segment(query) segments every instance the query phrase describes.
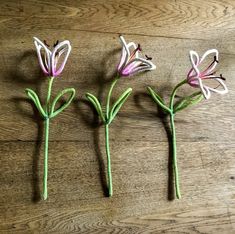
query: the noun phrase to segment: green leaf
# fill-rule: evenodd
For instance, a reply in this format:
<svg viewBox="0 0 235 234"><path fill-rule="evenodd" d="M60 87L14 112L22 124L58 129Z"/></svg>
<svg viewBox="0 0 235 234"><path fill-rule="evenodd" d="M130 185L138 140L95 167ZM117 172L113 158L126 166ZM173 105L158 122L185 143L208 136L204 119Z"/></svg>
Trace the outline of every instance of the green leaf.
<svg viewBox="0 0 235 234"><path fill-rule="evenodd" d="M149 93L155 102L157 104L165 111L169 113L171 113L171 109L166 106L163 99L150 87L147 87L147 89Z"/></svg>
<svg viewBox="0 0 235 234"><path fill-rule="evenodd" d="M203 98L203 96L201 92L196 92L189 96L185 97L175 104L173 110L174 108L174 113L175 113L188 107L189 106L195 105L196 104L200 102Z"/></svg>
<svg viewBox="0 0 235 234"><path fill-rule="evenodd" d="M66 108L67 108L72 101L75 95L75 89L73 88L69 88L62 90L55 98L52 103L51 107L50 116L48 117L52 118L59 114L61 112ZM67 101L61 106L56 110L55 111L55 107L60 98L66 94L70 94L70 95Z"/></svg>
<svg viewBox="0 0 235 234"><path fill-rule="evenodd" d="M25 91L28 97L33 101L35 105L42 117L46 118L47 116L47 115L42 107L41 103L40 102L39 98L36 93L32 90L28 88Z"/></svg>
<svg viewBox="0 0 235 234"><path fill-rule="evenodd" d="M97 98L93 95L89 93L86 93L86 98L92 103L98 114L104 123L106 122L101 106L101 105Z"/></svg>
<svg viewBox="0 0 235 234"><path fill-rule="evenodd" d="M120 109L127 99L131 93L132 92L132 88L129 88L124 92L123 93L114 104L111 110L110 110L108 123L109 122L110 124L115 117Z"/></svg>

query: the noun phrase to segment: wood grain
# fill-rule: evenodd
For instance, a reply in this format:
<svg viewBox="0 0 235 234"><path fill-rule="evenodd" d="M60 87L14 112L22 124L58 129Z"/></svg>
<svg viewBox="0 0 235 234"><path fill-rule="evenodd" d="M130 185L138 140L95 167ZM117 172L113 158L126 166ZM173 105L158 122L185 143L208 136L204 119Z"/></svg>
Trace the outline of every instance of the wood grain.
<svg viewBox="0 0 235 234"><path fill-rule="evenodd" d="M235 73L235 20L235 2L231 0L186 1L182 0L110 1L97 0L77 1L73 0L55 1L0 1L0 74L0 150L1 154L0 181L0 233L151 233L235 233L235 195L234 191L235 149L235 82L233 78ZM196 106L181 112L176 117L176 125L181 186L183 198L179 200L172 200L172 192L171 175L169 167L169 147L167 133L167 121L160 118L157 108L146 93L146 86L150 85L160 92L167 100L172 89L179 81L185 78L190 67L188 52L191 48L201 53L210 48L217 48L220 52L219 73L224 74L230 92L224 96L214 95L211 100L202 102ZM50 132L49 157L49 199L45 202L39 200L42 191L43 149L43 123L24 94L24 89L29 87L37 91L41 98L45 97L47 82L40 72L32 40L33 36L53 42L59 39L70 39L73 49L62 76L55 81L53 88L53 95L65 87L74 87L77 92L76 98L69 108L52 121ZM110 141L112 161L114 193L112 198L105 197L106 185L105 173L106 165L104 145L104 131L91 107L85 100L84 94L88 91L96 94L103 103L118 61L121 47L118 38L120 32L129 41L140 42L145 53L152 57L157 66L155 71L119 81L113 93L113 101L126 87L132 87L134 91L112 124L110 130ZM186 86L181 89L180 95L192 92L191 88Z"/></svg>

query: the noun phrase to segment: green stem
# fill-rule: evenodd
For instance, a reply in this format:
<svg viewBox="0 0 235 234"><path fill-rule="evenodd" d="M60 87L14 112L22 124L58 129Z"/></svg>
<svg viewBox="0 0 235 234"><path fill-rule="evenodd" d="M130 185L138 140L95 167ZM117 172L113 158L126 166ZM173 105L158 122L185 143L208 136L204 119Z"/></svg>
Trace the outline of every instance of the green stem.
<svg viewBox="0 0 235 234"><path fill-rule="evenodd" d="M107 159L107 165L108 183L109 197L111 197L113 195L112 182L111 162L111 159L109 145L109 117L110 101L113 89L119 78L118 76L117 76L112 83L110 89L108 93L106 107L106 116L105 133L105 143Z"/></svg>
<svg viewBox="0 0 235 234"><path fill-rule="evenodd" d="M170 102L170 107L171 111L170 116L170 121L172 136L172 144L173 158L172 162L173 164L173 168L175 183L175 188L176 196L179 200L181 197L179 181L179 175L177 161L177 155L176 138L176 134L174 120L174 99L177 91L179 87L180 87L188 81L186 79L184 80L178 84L176 86L173 91L171 95Z"/></svg>
<svg viewBox="0 0 235 234"><path fill-rule="evenodd" d="M170 102L170 108L173 112L174 100L175 96L178 88L184 84L188 82L187 81L186 79L184 80L178 84L176 86L173 91L171 95Z"/></svg>
<svg viewBox="0 0 235 234"><path fill-rule="evenodd" d="M45 154L44 159L44 178L43 182L44 180L43 187L43 199L46 200L48 195L47 190L47 185L48 169L48 149L49 133L49 120L51 120L47 117L45 121L45 146L44 150Z"/></svg>
<svg viewBox="0 0 235 234"><path fill-rule="evenodd" d="M179 200L181 197L179 181L179 175L177 163L177 155L176 138L176 134L174 120L174 113L171 113L170 116L170 121L172 133L172 145L173 161L172 159L173 164L173 168L175 183L175 188L176 196Z"/></svg>
<svg viewBox="0 0 235 234"><path fill-rule="evenodd" d="M48 170L48 153L49 135L49 123L50 117L49 119L50 111L50 104L51 90L54 78L55 77L50 77L49 80L48 86L48 90L46 102L46 114L47 116L45 120L45 139L44 156L44 171L43 188L43 199L46 200L48 196L47 190L47 186Z"/></svg>
<svg viewBox="0 0 235 234"><path fill-rule="evenodd" d="M109 147L109 124L105 124L105 144L106 148L107 162L107 167L108 179L108 183L109 197L111 197L113 195L112 182L111 164L110 150Z"/></svg>
<svg viewBox="0 0 235 234"><path fill-rule="evenodd" d="M50 102L51 92L52 86L54 79L54 77L50 77L49 80L48 86L48 90L46 104L46 110L48 115L49 115L50 107Z"/></svg>
<svg viewBox="0 0 235 234"><path fill-rule="evenodd" d="M120 77L116 77L112 83L107 97L106 112L106 121L108 121L109 116L110 102L111 97L113 89L119 78Z"/></svg>

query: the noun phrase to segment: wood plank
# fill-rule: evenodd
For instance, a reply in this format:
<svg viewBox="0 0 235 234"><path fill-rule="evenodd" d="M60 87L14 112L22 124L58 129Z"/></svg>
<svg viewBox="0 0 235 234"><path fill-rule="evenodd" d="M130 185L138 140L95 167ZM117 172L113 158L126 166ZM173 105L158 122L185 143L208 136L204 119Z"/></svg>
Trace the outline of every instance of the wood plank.
<svg viewBox="0 0 235 234"><path fill-rule="evenodd" d="M227 0L190 1L150 0L143 1L89 0L84 1L68 0L59 1L30 0L20 1L0 1L0 125L0 233L131 233L135 234L144 233L235 233L235 195L234 191L235 147L235 81L233 77L235 73L235 43L233 39L235 35L235 1ZM189 50L194 49L200 54L211 48L217 48L220 52L218 74L223 73L230 92L224 96L215 95L209 100L176 115L176 127L181 190L183 196L181 200L173 200L172 173L170 166L167 119L163 119L156 106L146 93L146 86L150 85L168 101L170 93L174 86L185 78L191 66L188 56ZM74 87L77 92L76 98L69 108L51 121L49 149L49 198L45 203L39 199L42 191L43 167L43 122L27 100L24 92L25 88L33 88L44 102L47 86L47 81L40 71L32 39L34 35L51 44L58 39L70 39L72 46L72 52L62 76L57 79L53 86L53 97L59 91L68 87ZM121 79L115 88L112 101L116 99L122 91L129 87L133 87L133 92L110 127L110 143L112 163L114 194L112 198L106 198L106 158L104 144L104 128L100 126L95 113L85 100L85 93L89 91L97 96L104 104L107 91L115 72L122 48L117 36L123 33L127 41L134 41L141 44L144 53L152 57L157 66L157 70L133 77ZM194 90L186 85L180 90L179 95L186 95Z"/></svg>
<svg viewBox="0 0 235 234"><path fill-rule="evenodd" d="M128 87L133 87L134 91L127 104L122 109L112 126L114 130L111 134L111 138L115 138L119 141L128 139L132 141L144 140L167 141L164 125L159 120L156 106L148 96L146 90L146 86L150 85L160 92L167 100L174 85L184 79L190 67L188 56L188 52L192 47L192 41L171 39L163 48L164 40L160 38L152 39L133 35L133 39L144 45L152 45L153 50L151 56L156 55L157 70L146 74L140 77L121 79L112 95L116 99L120 93ZM50 140L89 140L94 131L93 127L97 125L91 108L85 101L85 92L89 91L99 97L103 104L110 82L105 81L110 78L110 73L114 73L118 58L120 44L117 37L103 35L95 33L82 33L79 47L74 46L72 54L62 78L58 78L55 82L53 90L54 95L65 87L75 87L77 94L77 98L70 107L52 122ZM0 100L3 111L0 115L0 129L5 130L0 132L0 140L21 140L26 141L36 139L38 130L39 126L33 119L31 107L27 102L24 90L29 87L37 91L42 99L46 96L47 80L40 75L36 57L33 53L32 38L24 36L21 40L25 42L17 49L18 44L13 43L11 38L4 39L4 46L9 40L11 48L5 48L4 58L5 62L0 65L3 76L2 90L0 88ZM234 98L234 79L232 79L234 71L233 63L235 59L235 55L227 55L227 49L221 45L221 57L220 70L226 78L230 91L228 95L222 97L214 96L210 101L204 101L196 107L181 113L177 117L177 132L179 141L195 141L199 140L212 141L222 140L220 135L223 135L223 141L231 141L235 138L234 123L234 115L230 111L231 107L230 100ZM208 47L213 48L218 43L212 42L202 44L194 41L193 49L204 52ZM194 91L186 85L182 90L180 95ZM72 32L70 36L72 41L76 46L76 33ZM93 51L91 61L86 52L88 47ZM23 54L22 64L16 66L16 62ZM175 58L170 54L173 46L177 46L175 50ZM231 49L235 48L230 42L225 42ZM111 55L113 50L117 51L115 57ZM119 130L118 134L114 134L116 126ZM217 135L213 132L215 123ZM99 56L104 49L104 57ZM141 135L140 139L136 139L135 135ZM104 61L106 69L102 72ZM145 50L151 52L150 46ZM14 90L14 92L6 92L6 90ZM53 122L58 126L53 128ZM80 134L85 127L85 133ZM189 134L185 135L185 128ZM194 130L196 125L199 131ZM112 71L107 71L110 66ZM130 130L135 134L129 134ZM14 48L15 54L11 53ZM93 37L91 41L86 40ZM36 34L32 31L32 36ZM51 33L53 38L57 38ZM13 69L14 74L10 73ZM206 114L208 118L204 119ZM59 134L62 130L63 134Z"/></svg>
<svg viewBox="0 0 235 234"><path fill-rule="evenodd" d="M1 209L4 213L5 222L1 224L0 230L33 231L38 229L59 232L80 228L83 232L88 230L81 224L88 221L88 226L94 223L95 227L104 216L106 221L102 221L101 228L108 232L117 227L114 221L114 227L109 223L115 220L128 226L129 222L133 223L137 222L137 227L143 225L145 231L150 230L170 232L180 230L207 230L211 232L230 228L234 220L234 213L230 213L234 206L233 180L234 165L231 165L235 144L225 144L219 145L219 150L209 153L215 149L215 144L210 143L183 143L179 149L179 162L183 199L175 202L167 202L168 198L168 177L166 159L168 155L167 144L163 143L155 145L149 142L141 146L137 143L133 143L134 151L124 143L116 143L112 142L111 147L113 152L112 157L114 188L114 196L110 199L104 197L99 171L99 160L104 160L96 156L93 148L90 143L78 142L50 142L49 173L49 198L47 202L32 203L36 193L40 194L42 178L42 157L35 153L32 149L36 147L35 143L17 142L13 143L1 143L1 189L6 192L0 194L0 199L8 202L1 205ZM145 215L139 220L138 215ZM105 150L102 148L102 156ZM40 164L36 167L38 160Z"/></svg>
<svg viewBox="0 0 235 234"><path fill-rule="evenodd" d="M90 1L60 0L56 2L46 1L25 1L20 4L13 0L8 2L1 1L1 7L2 11L1 16L5 17L3 23L4 29L16 30L20 28L25 28L29 30L35 29L63 29L81 31L94 31L106 33L118 33L135 34L153 36L174 37L181 38L212 39L234 35L234 21L235 17L234 12L235 2L229 0L217 1L213 0L203 1L204 0L191 1L179 0L175 1L167 0L130 1L122 1L118 2L114 0L108 1L101 0L97 1L89 0Z"/></svg>

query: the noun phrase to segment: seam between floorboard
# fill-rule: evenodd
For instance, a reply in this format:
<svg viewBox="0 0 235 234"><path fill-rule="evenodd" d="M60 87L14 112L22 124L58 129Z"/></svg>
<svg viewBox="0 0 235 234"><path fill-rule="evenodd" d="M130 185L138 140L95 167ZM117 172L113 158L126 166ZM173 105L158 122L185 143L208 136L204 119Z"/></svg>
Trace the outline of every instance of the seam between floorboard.
<svg viewBox="0 0 235 234"><path fill-rule="evenodd" d="M153 35L137 33L123 33L119 32L105 31L92 30L78 29L63 29L65 32L65 30L72 31L78 31L85 32L105 34L114 34L123 35L121 34L127 35L142 36L146 37L161 38L177 39L182 40L188 40L205 41L210 41L211 39L194 38L180 37L169 36L157 35ZM51 30L55 30L55 28L45 28Z"/></svg>

